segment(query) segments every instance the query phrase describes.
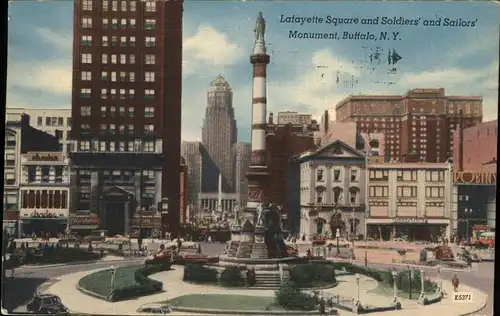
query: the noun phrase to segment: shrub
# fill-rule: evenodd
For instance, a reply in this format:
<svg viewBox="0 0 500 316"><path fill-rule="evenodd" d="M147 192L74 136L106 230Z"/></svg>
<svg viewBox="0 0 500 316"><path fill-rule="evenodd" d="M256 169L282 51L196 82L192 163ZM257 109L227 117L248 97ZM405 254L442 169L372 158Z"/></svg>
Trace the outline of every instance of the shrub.
<svg viewBox="0 0 500 316"><path fill-rule="evenodd" d="M245 284L245 280L242 276L241 271L241 269L237 267L228 267L223 270L223 271L220 276L219 279L220 284L224 286L233 287L244 286Z"/></svg>
<svg viewBox="0 0 500 316"><path fill-rule="evenodd" d="M217 272L215 269L203 266L202 264L187 264L184 269L183 277L183 281L202 283L215 282L218 280L217 276Z"/></svg>
<svg viewBox="0 0 500 316"><path fill-rule="evenodd" d="M97 253L93 253L82 249L74 248L61 248L57 249L45 249L40 251L40 254L36 255L30 252L26 254L25 260L25 264L52 264L72 262L85 261L98 260L101 256Z"/></svg>
<svg viewBox="0 0 500 316"><path fill-rule="evenodd" d="M330 284L336 281L335 274L335 269L334 265L326 263L311 263L295 266L290 272L290 278L297 286L302 287L309 287L320 286L326 284Z"/></svg>
<svg viewBox="0 0 500 316"><path fill-rule="evenodd" d="M292 283L288 283L287 285L282 286L279 290L275 291L275 295L276 303L282 307L287 310L296 310L307 311L315 309L316 304L314 297L308 294L303 292L296 286Z"/></svg>

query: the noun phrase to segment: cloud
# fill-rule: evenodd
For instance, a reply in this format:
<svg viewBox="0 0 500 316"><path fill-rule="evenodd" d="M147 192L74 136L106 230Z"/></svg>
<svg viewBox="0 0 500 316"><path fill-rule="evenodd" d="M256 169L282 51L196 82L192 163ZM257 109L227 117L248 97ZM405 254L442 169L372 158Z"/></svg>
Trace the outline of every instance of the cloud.
<svg viewBox="0 0 500 316"><path fill-rule="evenodd" d="M239 45L232 42L228 39L227 35L218 32L217 30L210 26L200 26L196 34L193 36L185 38L183 42L183 71L185 75L193 74L199 71L203 71L203 67L232 65L244 56L244 51Z"/></svg>
<svg viewBox="0 0 500 316"><path fill-rule="evenodd" d="M72 50L72 41L73 35L70 33L64 35L53 31L49 29L45 28L39 28L34 31L41 37L41 39L45 42L52 45L56 48L67 53L71 54Z"/></svg>

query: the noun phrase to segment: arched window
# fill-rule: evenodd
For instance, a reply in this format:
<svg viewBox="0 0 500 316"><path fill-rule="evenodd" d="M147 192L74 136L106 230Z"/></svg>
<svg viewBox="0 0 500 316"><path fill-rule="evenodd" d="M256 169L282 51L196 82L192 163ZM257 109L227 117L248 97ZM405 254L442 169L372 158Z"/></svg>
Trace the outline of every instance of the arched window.
<svg viewBox="0 0 500 316"><path fill-rule="evenodd" d="M320 204L323 203L324 203L324 197L326 188L322 186L318 186L317 188L316 186L316 203Z"/></svg>
<svg viewBox="0 0 500 316"><path fill-rule="evenodd" d="M343 192L342 188L338 187L334 187L333 189L334 197L333 195L334 203L340 203L343 199Z"/></svg>
<svg viewBox="0 0 500 316"><path fill-rule="evenodd" d="M349 190L349 203L352 205L358 205L359 203L359 188L355 187L351 187Z"/></svg>

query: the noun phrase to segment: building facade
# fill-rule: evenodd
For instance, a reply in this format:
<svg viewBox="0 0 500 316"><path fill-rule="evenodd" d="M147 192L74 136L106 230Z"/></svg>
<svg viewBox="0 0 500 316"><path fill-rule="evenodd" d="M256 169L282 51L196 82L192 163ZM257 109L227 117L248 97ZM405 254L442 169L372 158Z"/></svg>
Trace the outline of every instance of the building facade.
<svg viewBox="0 0 500 316"><path fill-rule="evenodd" d="M110 233L130 233L132 216L139 210L149 209L163 198L168 198L169 210L162 215L162 231L171 231L174 237L180 228L180 142L182 63L182 21L183 1L108 1L76 0L74 8L73 75L71 150L72 176L72 211L85 211L100 216L100 225Z"/></svg>
<svg viewBox="0 0 500 316"><path fill-rule="evenodd" d="M404 236L412 240L428 240L432 237L442 236L450 238L452 229L451 221L452 195L452 168L451 163L375 163L368 165L369 182L368 203L369 209L367 221L367 236L377 239L387 240Z"/></svg>
<svg viewBox="0 0 500 316"><path fill-rule="evenodd" d="M219 193L200 193L197 208L198 211L211 212L219 212L218 207ZM239 197L236 193L221 193L221 211L224 212L232 213L238 205L238 201Z"/></svg>
<svg viewBox="0 0 500 316"><path fill-rule="evenodd" d="M238 203L240 205L245 205L248 197L248 183L246 175L250 166L251 160L251 143L237 142L239 143L234 144L232 149L233 151L233 157L235 193L239 196Z"/></svg>
<svg viewBox="0 0 500 316"><path fill-rule="evenodd" d="M366 158L363 154L339 140L317 150L305 152L294 159L300 164L300 236L304 236L309 240L320 235L331 237L335 236L337 227L343 236L350 235L364 235L365 219L365 164Z"/></svg>
<svg viewBox="0 0 500 316"><path fill-rule="evenodd" d="M186 186L187 190L187 203L191 205L196 205L198 200L198 195L201 191L202 185L202 164L203 160L202 151L202 146L201 142L195 141L182 141L181 148L181 154L184 159L186 164L187 174Z"/></svg>
<svg viewBox="0 0 500 316"><path fill-rule="evenodd" d="M22 173L22 155L30 151L39 151L43 150L52 151L56 151L60 148L59 141L56 137L34 128L29 125L30 121L29 116L22 112L11 111L6 114L5 131L5 145L4 176L3 205L3 226L9 227L9 234L19 236L20 232L19 225L20 212L21 202L20 192Z"/></svg>
<svg viewBox="0 0 500 316"><path fill-rule="evenodd" d="M237 142L237 132L236 121L234 117L234 110L232 102L233 95L230 84L220 75L211 82L211 87L207 93L207 105L203 122L202 131L202 142L204 147L214 164L215 170L210 170L206 169L206 175L203 176L203 185L205 192L217 192L218 186L218 174L222 174L222 184L224 192L234 192L234 182L232 156L232 146Z"/></svg>
<svg viewBox="0 0 500 316"><path fill-rule="evenodd" d="M293 135L314 136L315 132L319 131L319 125L317 121L313 119L311 114L300 114L296 112L290 111L281 111L283 112L278 112L276 121L274 118L274 114L272 112L269 114L268 123L266 129L267 134L276 134L278 130L283 128L288 125Z"/></svg>
<svg viewBox="0 0 500 316"><path fill-rule="evenodd" d="M497 120L481 123L463 130L462 141L460 132L454 133L453 142L453 157L454 171L465 170L471 172L497 172L497 147L498 139L497 134L498 124ZM462 144L462 149L459 148Z"/></svg>
<svg viewBox="0 0 500 316"><path fill-rule="evenodd" d="M43 233L49 234L53 237L66 231L68 227L68 223L70 202L70 178L69 159L61 152L29 152L26 154L22 155L21 162L22 173L20 187L21 206L20 209L20 234L30 236L34 234L39 236Z"/></svg>
<svg viewBox="0 0 500 316"><path fill-rule="evenodd" d="M55 109L13 108L9 108L6 112L20 112L29 116L29 125L37 129L52 135L58 138L61 145L61 151L66 155L69 151L70 147L69 136L71 129L72 121L70 108L66 109L54 108Z"/></svg>
<svg viewBox="0 0 500 316"><path fill-rule="evenodd" d="M445 89L415 89L408 91L405 95L369 96L350 96L338 103L335 108L336 112L336 120L340 122L356 122L358 133L383 133L385 138L385 151L388 159L412 162L444 162L453 155L453 133L462 119L466 127L472 126L482 121L482 98L478 96L446 96Z"/></svg>

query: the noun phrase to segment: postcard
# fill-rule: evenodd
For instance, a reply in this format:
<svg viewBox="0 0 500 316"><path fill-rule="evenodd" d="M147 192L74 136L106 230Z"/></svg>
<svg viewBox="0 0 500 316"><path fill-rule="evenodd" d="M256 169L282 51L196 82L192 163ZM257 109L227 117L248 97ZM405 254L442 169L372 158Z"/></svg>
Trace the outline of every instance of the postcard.
<svg viewBox="0 0 500 316"><path fill-rule="evenodd" d="M103 0L32 1L10 0L6 14L8 20L4 176L2 313L132 315L168 314L173 315L345 315L369 313L376 315L493 315L496 208L500 6L497 1L279 1Z"/></svg>

